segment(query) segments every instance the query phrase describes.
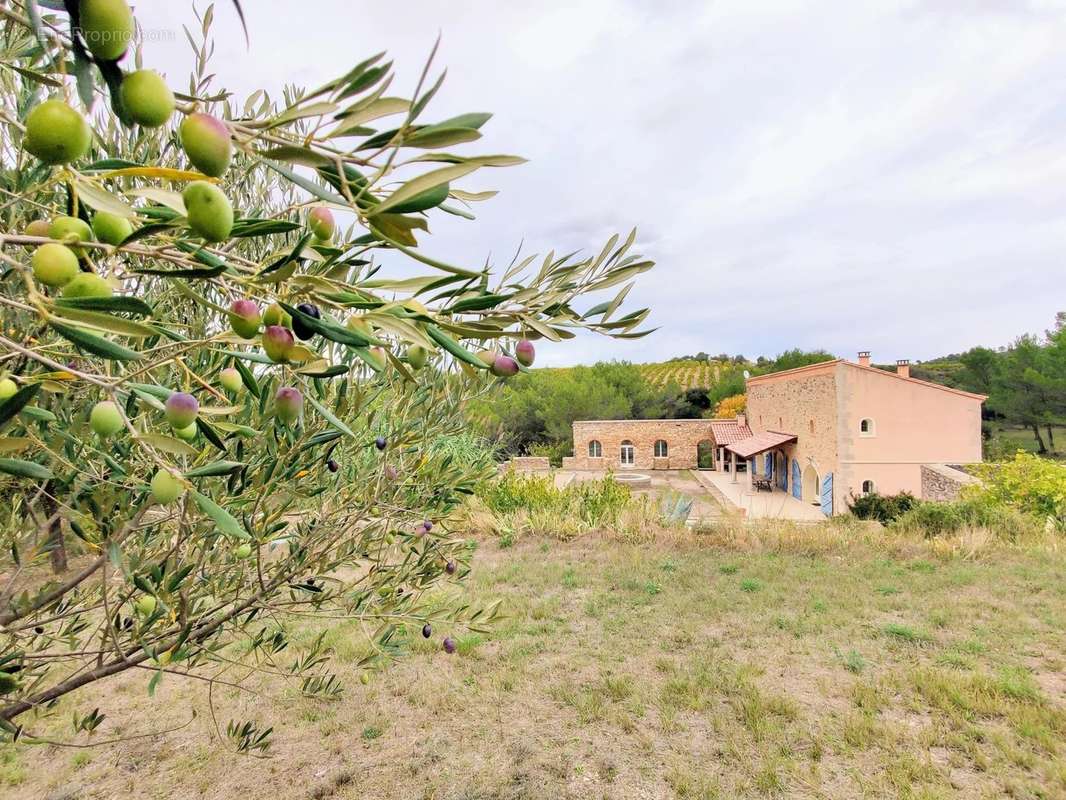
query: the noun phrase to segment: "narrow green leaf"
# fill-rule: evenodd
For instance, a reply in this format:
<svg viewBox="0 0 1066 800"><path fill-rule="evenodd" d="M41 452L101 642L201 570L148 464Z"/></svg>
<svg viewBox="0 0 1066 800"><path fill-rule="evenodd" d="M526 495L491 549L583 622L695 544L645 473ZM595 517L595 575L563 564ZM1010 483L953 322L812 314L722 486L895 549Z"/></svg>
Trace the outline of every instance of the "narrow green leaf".
<svg viewBox="0 0 1066 800"><path fill-rule="evenodd" d="M37 480L50 480L53 476L53 472L47 467L33 462L25 461L20 459L0 458L0 471L9 475Z"/></svg>
<svg viewBox="0 0 1066 800"><path fill-rule="evenodd" d="M355 348L364 347L370 344L370 339L362 334L324 319L317 319L301 312L297 308L286 303L279 303L285 311L289 313L294 321L299 319L306 327L330 340Z"/></svg>
<svg viewBox="0 0 1066 800"><path fill-rule="evenodd" d="M184 474L186 478L216 477L233 474L246 466L245 463L225 460L222 460L188 470Z"/></svg>
<svg viewBox="0 0 1066 800"><path fill-rule="evenodd" d="M334 203L344 206L348 206L348 201L339 195L329 191L278 163L264 158L264 163L269 167L318 198L327 202Z"/></svg>
<svg viewBox="0 0 1066 800"><path fill-rule="evenodd" d="M0 426L2 426L15 417L36 395L40 388L40 383L34 383L20 388L16 393L0 404Z"/></svg>
<svg viewBox="0 0 1066 800"><path fill-rule="evenodd" d="M193 492L193 499L200 511L213 520L221 533L231 538L242 540L247 540L252 538L231 514L208 497L198 492Z"/></svg>
<svg viewBox="0 0 1066 800"><path fill-rule="evenodd" d="M153 308L139 298L128 296L115 296L113 297L105 297L55 298L55 305L59 307L104 312L117 312L130 313L149 317L153 312Z"/></svg>
<svg viewBox="0 0 1066 800"><path fill-rule="evenodd" d="M354 432L341 420L311 394L307 393L305 396L309 403L334 427L353 439L356 438Z"/></svg>
<svg viewBox="0 0 1066 800"><path fill-rule="evenodd" d="M486 364L479 359L471 352L441 330L436 325L428 324L425 327L426 333L439 345L461 361L471 365L480 369L486 369Z"/></svg>
<svg viewBox="0 0 1066 800"><path fill-rule="evenodd" d="M53 319L49 319L49 325L59 334L82 350L109 360L122 361L131 361L141 359L141 354L103 338L71 326L59 323Z"/></svg>

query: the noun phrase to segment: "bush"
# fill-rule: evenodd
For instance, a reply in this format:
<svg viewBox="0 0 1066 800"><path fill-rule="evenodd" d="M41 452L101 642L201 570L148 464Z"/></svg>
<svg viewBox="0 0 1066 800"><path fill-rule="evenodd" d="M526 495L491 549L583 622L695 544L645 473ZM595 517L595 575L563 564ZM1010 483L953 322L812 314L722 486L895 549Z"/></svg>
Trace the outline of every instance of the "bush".
<svg viewBox="0 0 1066 800"><path fill-rule="evenodd" d="M1008 507L991 505L972 498L953 502L919 502L891 523L891 527L899 532L916 534L931 538L958 533L966 529L986 529L998 539L1015 542L1039 533L1043 525L1038 518Z"/></svg>
<svg viewBox="0 0 1066 800"><path fill-rule="evenodd" d="M557 441L534 444L528 448L529 456L542 457L547 457L552 467L562 467L562 459L573 454L572 440L566 440L564 441Z"/></svg>
<svg viewBox="0 0 1066 800"><path fill-rule="evenodd" d="M854 516L863 520L874 520L887 524L898 518L913 508L919 503L918 499L908 492L904 492L894 495L881 495L875 492L859 496L850 496L848 502L849 509Z"/></svg>
<svg viewBox="0 0 1066 800"><path fill-rule="evenodd" d="M593 531L601 531L631 536L646 536L662 524L657 507L643 497L634 497L627 488L608 476L600 480L577 481L557 488L552 477L508 472L497 479L483 483L477 495L494 517L493 526L495 530L509 533L518 530L525 533L568 539Z"/></svg>
<svg viewBox="0 0 1066 800"><path fill-rule="evenodd" d="M746 408L746 394L736 394L724 398L717 403L713 415L716 418L733 418L738 414L744 412Z"/></svg>
<svg viewBox="0 0 1066 800"><path fill-rule="evenodd" d="M1066 530L1066 463L1055 462L1029 453L1017 452L1012 460L990 464L976 465L975 470L976 476L982 480L982 485L971 487L967 492L968 497L985 506L1010 508L1038 518L1043 522L1049 521L1059 530Z"/></svg>

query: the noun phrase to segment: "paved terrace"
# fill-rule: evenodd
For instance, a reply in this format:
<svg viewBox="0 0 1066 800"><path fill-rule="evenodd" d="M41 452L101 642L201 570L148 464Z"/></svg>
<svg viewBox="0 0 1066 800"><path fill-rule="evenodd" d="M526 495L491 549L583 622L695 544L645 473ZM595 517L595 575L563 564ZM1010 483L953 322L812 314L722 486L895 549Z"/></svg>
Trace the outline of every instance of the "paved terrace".
<svg viewBox="0 0 1066 800"><path fill-rule="evenodd" d="M776 488L771 492L757 491L750 484L748 474L739 474L735 483L730 473L718 471L698 471L693 473L705 488L713 494L717 491L723 496L726 503L744 512L747 518L756 519L784 519L800 521L824 521L826 518L819 507L797 499L790 494Z"/></svg>

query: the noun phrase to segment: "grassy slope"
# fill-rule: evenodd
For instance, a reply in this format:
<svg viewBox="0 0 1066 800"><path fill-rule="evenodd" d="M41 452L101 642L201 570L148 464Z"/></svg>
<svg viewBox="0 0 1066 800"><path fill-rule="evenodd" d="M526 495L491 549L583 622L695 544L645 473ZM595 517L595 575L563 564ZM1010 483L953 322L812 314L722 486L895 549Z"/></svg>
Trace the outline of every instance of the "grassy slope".
<svg viewBox="0 0 1066 800"><path fill-rule="evenodd" d="M727 551L656 544L630 545L586 539L575 543L524 542L506 551L484 542L476 556L471 592L478 601L503 596L510 617L493 635L461 638L458 654L449 658L415 636L412 656L363 687L351 662L362 653L355 627L341 623L330 632L349 689L338 702L309 701L271 681L259 696L217 692L220 722L249 714L278 725L273 760L257 760L224 753L212 741L202 687L167 679L153 703L142 686L107 690L107 702L118 702L101 736L158 728L161 704L179 719L196 707L198 719L179 732L92 751L37 749L0 751L0 793L7 799L48 797L141 798L269 796L273 800L292 798L650 798L787 797L1050 798L1066 796L1066 599L1062 557L1001 552L979 561L852 548L811 554ZM56 724L69 727L69 710Z"/></svg>

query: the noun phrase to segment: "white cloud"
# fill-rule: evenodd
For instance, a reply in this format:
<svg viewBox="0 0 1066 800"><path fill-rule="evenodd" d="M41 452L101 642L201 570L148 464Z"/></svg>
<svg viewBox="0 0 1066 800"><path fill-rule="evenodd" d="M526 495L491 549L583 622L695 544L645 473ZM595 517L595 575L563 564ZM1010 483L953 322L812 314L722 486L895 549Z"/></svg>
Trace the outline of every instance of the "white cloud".
<svg viewBox="0 0 1066 800"><path fill-rule="evenodd" d="M245 2L251 38L248 52L229 3L219 0L216 10L218 83L242 94L262 85L276 94L284 83L318 84L379 49L396 58L400 85L410 88L438 31L444 36L438 63L450 70L436 106L438 117L475 109L496 112L479 145L484 152L517 152L532 159L527 167L475 174L464 187L502 189L498 198L479 207L479 223L438 220L426 245L442 257L472 263L508 261L520 239L532 250L596 249L610 233L640 227L640 245L660 263L629 296L632 304L651 305L658 334L635 343L583 337L566 345L542 347L545 362L568 363L606 357L651 360L698 350L772 354L793 346L824 347L844 355L868 346L885 358L928 357L1043 329L1061 307L1066 220L1065 112L1059 107L1066 92L1066 3L1009 0L879 2L616 1L508 3L409 1L401 9L324 0L302 15L289 2ZM149 44L144 59L181 80L191 60L181 33L175 41ZM177 28L185 20L183 4L142 4L137 12L145 26Z"/></svg>

